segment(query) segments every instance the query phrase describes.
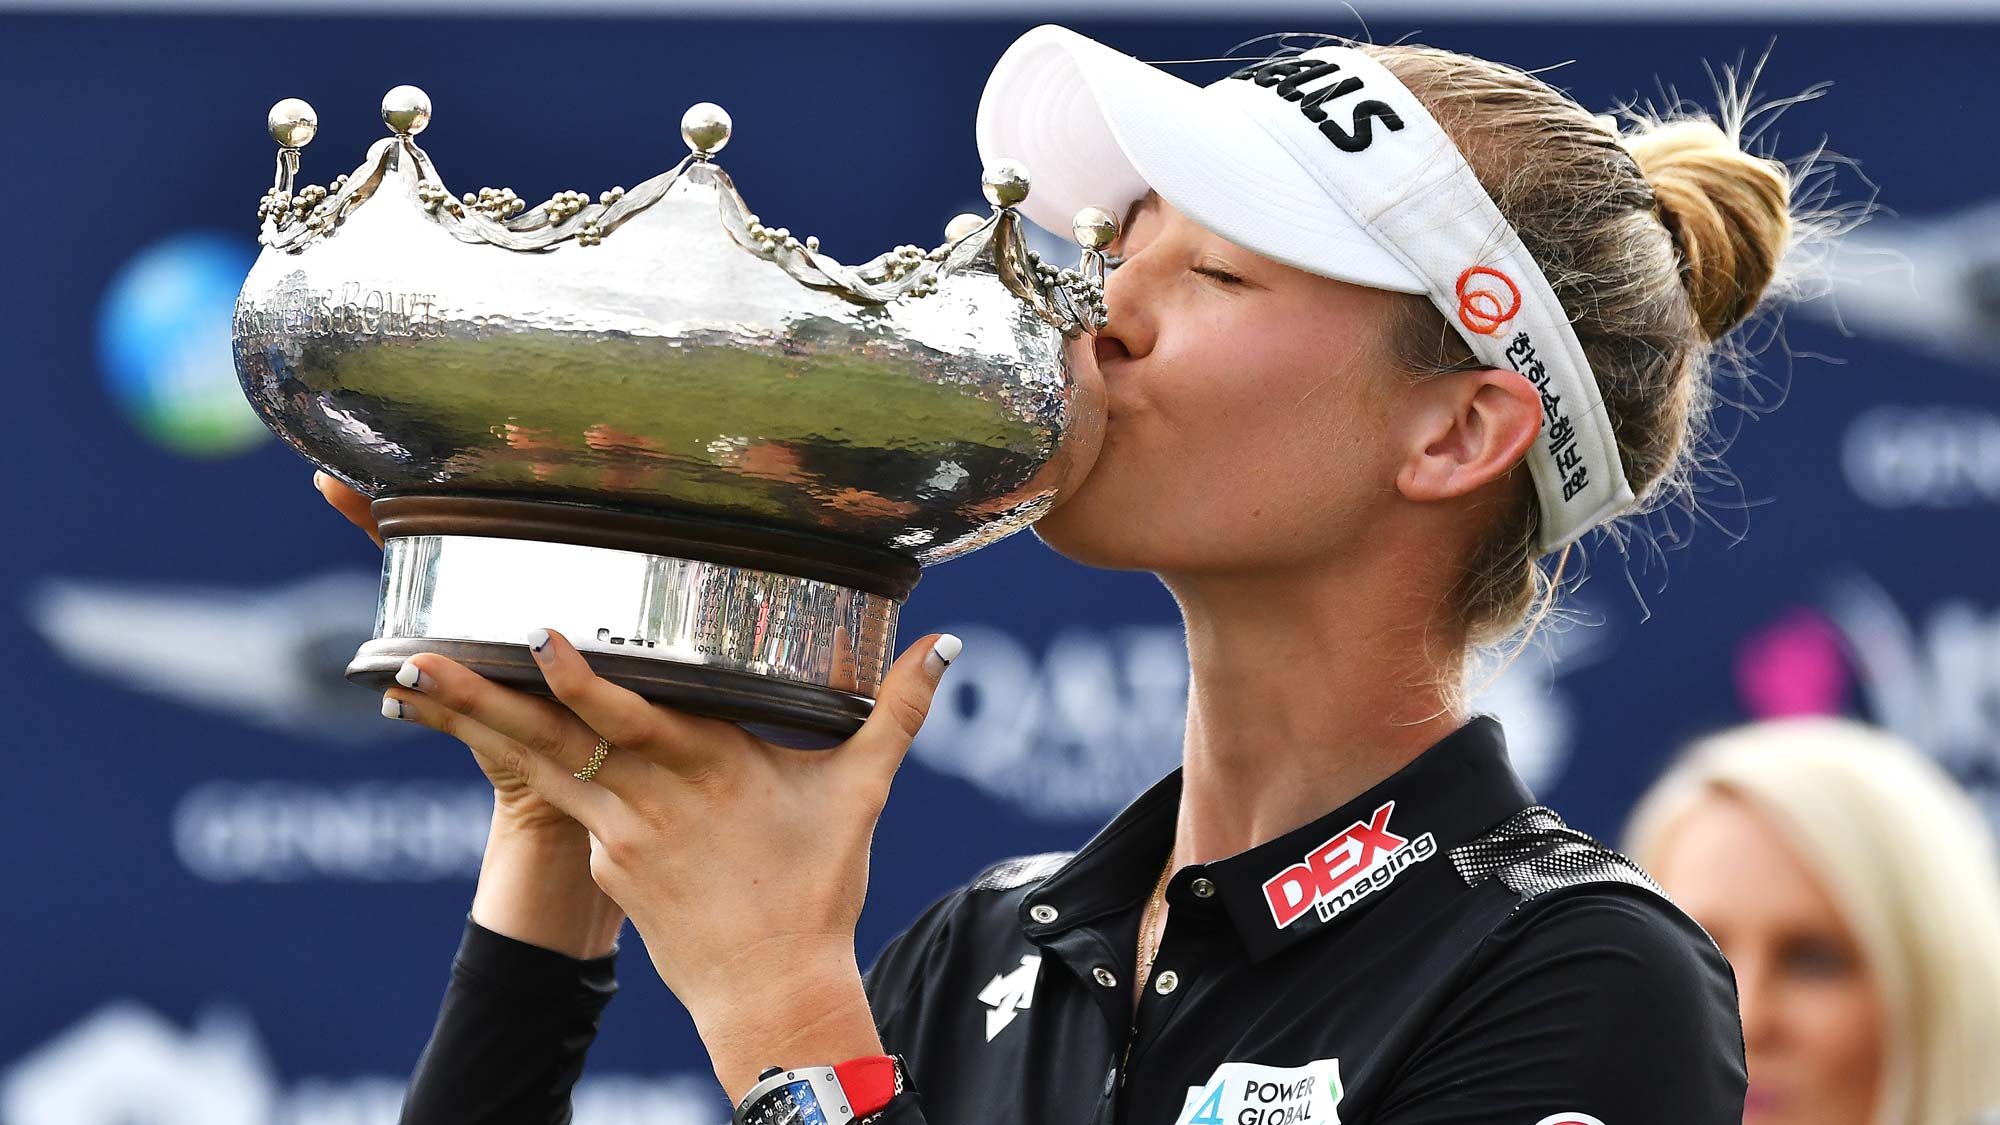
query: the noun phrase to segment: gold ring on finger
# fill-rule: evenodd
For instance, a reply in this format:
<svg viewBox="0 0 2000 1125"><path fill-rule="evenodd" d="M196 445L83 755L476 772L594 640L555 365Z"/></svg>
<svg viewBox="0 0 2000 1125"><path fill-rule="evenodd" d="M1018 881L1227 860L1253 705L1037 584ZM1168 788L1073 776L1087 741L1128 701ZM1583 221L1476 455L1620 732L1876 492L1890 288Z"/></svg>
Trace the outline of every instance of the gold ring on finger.
<svg viewBox="0 0 2000 1125"><path fill-rule="evenodd" d="M580 770L574 772L573 776L578 780L586 783L592 782L611 749L611 743L600 735L587 762Z"/></svg>

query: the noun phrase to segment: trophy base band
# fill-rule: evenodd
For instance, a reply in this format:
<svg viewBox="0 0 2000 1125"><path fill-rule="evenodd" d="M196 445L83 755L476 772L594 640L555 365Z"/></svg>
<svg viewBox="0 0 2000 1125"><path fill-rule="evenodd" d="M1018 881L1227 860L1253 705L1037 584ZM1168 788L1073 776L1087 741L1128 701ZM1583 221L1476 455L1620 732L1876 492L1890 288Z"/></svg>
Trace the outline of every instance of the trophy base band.
<svg viewBox="0 0 2000 1125"><path fill-rule="evenodd" d="M848 693L777 681L751 673L689 665L618 654L586 651L586 659L597 674L659 704L740 723L757 735L782 744L818 749L833 745L856 732L872 711L872 700ZM382 692L396 685L395 674L409 655L437 652L495 682L531 694L549 695L546 682L525 645L441 639L399 639L364 642L345 671L348 681Z"/></svg>
<svg viewBox="0 0 2000 1125"><path fill-rule="evenodd" d="M374 638L362 645L346 672L348 680L385 690L408 655L436 651L506 686L546 694L546 684L525 643L534 627L556 629L572 642L601 676L663 705L742 723L764 736L796 745L826 745L850 735L864 722L892 656L897 612L919 572L914 561L837 541L700 519L603 510L584 506L476 497L396 497L374 503L386 545Z"/></svg>

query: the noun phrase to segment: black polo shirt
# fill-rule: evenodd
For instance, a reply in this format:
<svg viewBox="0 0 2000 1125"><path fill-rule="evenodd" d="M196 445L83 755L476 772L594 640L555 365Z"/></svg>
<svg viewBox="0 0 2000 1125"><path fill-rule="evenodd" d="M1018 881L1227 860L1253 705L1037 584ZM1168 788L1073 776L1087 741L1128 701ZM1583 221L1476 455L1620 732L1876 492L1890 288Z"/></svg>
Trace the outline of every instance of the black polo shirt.
<svg viewBox="0 0 2000 1125"><path fill-rule="evenodd" d="M1498 723L1478 717L1370 791L1302 828L1223 860L1180 869L1167 886L1168 924L1134 1019L1131 976L1141 911L1172 845L1181 781L1176 770L1132 803L1079 852L1008 860L942 900L885 949L865 980L886 1049L906 1055L917 1092L894 1102L883 1125L1110 1125L1444 1125L1738 1125L1746 1079L1731 971L1712 942L1632 864L1537 806L1509 767ZM568 1121L568 1090L609 985L609 960L581 963L520 945L470 926L439 1025L414 1081L404 1122ZM493 1118L468 1113L469 1098L496 1109Z"/></svg>

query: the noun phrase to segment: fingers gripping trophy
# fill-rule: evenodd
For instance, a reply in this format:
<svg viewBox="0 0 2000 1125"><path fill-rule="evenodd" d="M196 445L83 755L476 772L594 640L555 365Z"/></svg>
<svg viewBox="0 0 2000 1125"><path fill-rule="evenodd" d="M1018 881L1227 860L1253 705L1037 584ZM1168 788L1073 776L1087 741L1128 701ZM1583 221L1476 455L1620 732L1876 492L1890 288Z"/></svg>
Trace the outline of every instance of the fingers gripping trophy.
<svg viewBox="0 0 2000 1125"><path fill-rule="evenodd" d="M348 665L349 680L383 689L412 653L439 652L504 685L547 692L523 636L555 625L603 676L652 700L807 744L844 739L864 721L893 651L897 614L923 569L1029 526L1092 466L1102 433L1102 386L1067 354L1104 323L1102 252L1118 233L1113 215L1093 206L1075 217L1080 264L1061 269L1028 249L1016 209L1031 189L1026 168L998 160L982 178L991 214L958 216L934 249L903 246L853 267L752 213L716 159L732 135L729 114L704 102L682 118L685 159L631 189L564 193L532 207L506 187L454 195L415 138L431 124L431 99L408 85L386 95L381 116L390 129L355 170L323 187L294 184L318 119L305 101L284 99L268 115L279 148L274 184L259 206L262 244L233 316L234 357L245 394L272 431L361 498L385 548L375 633Z"/></svg>

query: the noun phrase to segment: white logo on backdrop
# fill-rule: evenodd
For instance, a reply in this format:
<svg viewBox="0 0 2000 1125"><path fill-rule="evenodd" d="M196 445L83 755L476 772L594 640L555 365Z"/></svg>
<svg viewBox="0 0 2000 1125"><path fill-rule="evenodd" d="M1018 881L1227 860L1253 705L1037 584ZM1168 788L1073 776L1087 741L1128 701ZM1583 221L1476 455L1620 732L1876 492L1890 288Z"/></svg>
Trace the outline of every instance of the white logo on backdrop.
<svg viewBox="0 0 2000 1125"><path fill-rule="evenodd" d="M2000 253L2000 200L1990 200L1952 214L1920 219L1886 217L1875 219L1844 236L1830 264L1831 296L1804 302L1798 308L1805 314L1838 325L1841 329L1888 340L1922 352L1989 365L2000 340Z"/></svg>
<svg viewBox="0 0 2000 1125"><path fill-rule="evenodd" d="M1879 724L1927 751L1986 804L1990 819L2000 825L2000 612L1962 598L1943 601L1932 609L1920 626L1873 578L1857 576L1839 584L1827 600L1827 611L1843 637L1869 712Z"/></svg>
<svg viewBox="0 0 2000 1125"><path fill-rule="evenodd" d="M2000 414L1959 406L1879 406L1863 411L1850 423L1842 443L1842 468L1853 493L1873 507L1946 509L2000 504Z"/></svg>
<svg viewBox="0 0 2000 1125"><path fill-rule="evenodd" d="M1012 633L981 625L960 625L950 630L965 640L965 652L945 678L912 752L929 767L969 780L986 791L1049 818L1085 818L1116 810L1178 762L1185 721L1188 669L1181 627L1161 625L1063 631L1037 657Z"/></svg>
<svg viewBox="0 0 2000 1125"><path fill-rule="evenodd" d="M174 853L184 868L199 879L214 883L343 880L368 882L457 880L475 877L481 864L492 811L493 792L486 782L361 782L336 786L280 781L215 781L197 785L182 796L172 814Z"/></svg>
<svg viewBox="0 0 2000 1125"><path fill-rule="evenodd" d="M359 644L372 635L379 578L363 571L335 571L269 591L58 579L46 581L28 593L27 617L51 648L73 665L185 705L231 715L283 733L348 744L367 744L412 733L412 725L382 720L377 696L346 683L341 674Z"/></svg>
<svg viewBox="0 0 2000 1125"><path fill-rule="evenodd" d="M1096 818L1115 811L1178 763L1184 731L1189 674L1182 628L1178 624L1064 630L1037 656L1014 634L984 625L953 626L967 648L943 683L912 753L928 767L963 778L1029 812L1054 819ZM1484 686L1473 707L1503 720L1514 765L1531 787L1544 792L1558 781L1570 757L1574 706L1558 684L1562 673L1595 661L1608 651L1607 626L1576 627L1544 637L1496 677L1476 671L1469 682Z"/></svg>
<svg viewBox="0 0 2000 1125"><path fill-rule="evenodd" d="M141 1121L157 1125L268 1125L278 1092L253 1028L242 1016L226 1012L208 1013L189 1031L181 1031L138 1003L118 1002L105 1007L10 1067L0 1082L0 1119L11 1125L63 1122L67 1125L118 1125Z"/></svg>
<svg viewBox="0 0 2000 1125"><path fill-rule="evenodd" d="M342 673L357 645L371 635L378 580L364 571L329 572L271 591L50 580L28 595L28 616L50 646L71 664L192 707L221 712L285 734L357 748L409 738L420 728L381 719L377 696L345 682ZM374 782L339 784L246 781L199 784L180 797L172 816L172 843L184 869L209 882L426 881L468 878L478 871L490 817L492 792L484 783Z"/></svg>
<svg viewBox="0 0 2000 1125"><path fill-rule="evenodd" d="M238 1011L211 1011L186 1031L135 1000L111 1002L0 1072L0 1124L15 1125L395 1125L408 1078L391 1075L303 1079L287 1088L277 1078L250 1019ZM662 1078L621 1075L589 1076L580 1081L574 1097L576 1125L718 1125L728 1117L721 1092L707 1075L688 1074Z"/></svg>

